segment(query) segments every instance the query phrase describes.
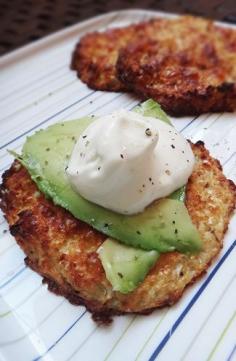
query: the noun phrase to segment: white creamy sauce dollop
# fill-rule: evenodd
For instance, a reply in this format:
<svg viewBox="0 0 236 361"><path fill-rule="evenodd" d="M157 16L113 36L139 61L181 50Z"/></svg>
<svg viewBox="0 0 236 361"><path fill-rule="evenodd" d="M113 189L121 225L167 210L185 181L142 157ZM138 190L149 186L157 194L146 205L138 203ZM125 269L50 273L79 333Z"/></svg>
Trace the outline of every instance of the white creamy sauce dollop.
<svg viewBox="0 0 236 361"><path fill-rule="evenodd" d="M184 137L171 126L156 118L146 117L134 112L124 110L120 110L96 120L87 127L75 145L67 169L67 174L72 187L87 200L119 213L130 215L141 212L151 203L155 200L167 196L182 186L186 184L194 166L194 156L190 146Z"/></svg>

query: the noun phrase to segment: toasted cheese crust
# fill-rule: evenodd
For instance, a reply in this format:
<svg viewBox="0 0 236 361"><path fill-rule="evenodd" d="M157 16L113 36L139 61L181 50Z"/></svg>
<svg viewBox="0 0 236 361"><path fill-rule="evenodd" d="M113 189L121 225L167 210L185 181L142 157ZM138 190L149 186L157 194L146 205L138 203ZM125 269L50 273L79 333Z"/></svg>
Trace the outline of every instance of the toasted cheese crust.
<svg viewBox="0 0 236 361"><path fill-rule="evenodd" d="M11 233L26 254L26 263L37 272L41 274L51 290L68 298L72 303L85 305L96 321L109 322L112 315L126 313L150 313L153 309L175 303L181 296L186 286L192 283L205 272L222 247L223 238L236 204L236 187L232 181L225 179L219 162L211 157L201 141L191 146L197 159L193 173L187 185L186 198L186 205L193 222L199 230L203 243L203 249L199 254L190 255L173 252L163 254L138 288L129 294L123 294L113 291L105 276L103 268L96 252L104 240L105 236L84 223L76 219L67 211L48 200L38 190L25 168L15 161L10 169L4 174L0 194L0 205L10 226Z"/></svg>
<svg viewBox="0 0 236 361"><path fill-rule="evenodd" d="M190 16L182 16L175 19L156 19L122 28L113 29L100 33L93 33L85 35L76 47L73 58L72 67L77 71L80 78L92 88L102 90L109 90L113 91L130 90L143 99L152 98L160 103L163 109L170 114L177 116L186 115L196 115L206 112L233 111L236 107L236 30L219 27L209 20Z"/></svg>

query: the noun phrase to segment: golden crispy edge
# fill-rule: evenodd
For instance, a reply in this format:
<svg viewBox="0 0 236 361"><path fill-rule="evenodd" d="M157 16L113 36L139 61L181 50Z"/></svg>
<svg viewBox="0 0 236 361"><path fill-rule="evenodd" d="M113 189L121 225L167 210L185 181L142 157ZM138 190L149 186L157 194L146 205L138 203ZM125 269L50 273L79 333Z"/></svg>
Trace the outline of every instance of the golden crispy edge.
<svg viewBox="0 0 236 361"><path fill-rule="evenodd" d="M126 91L126 87L123 82L120 81L116 75L116 71L115 64L118 53L119 46L117 42L117 36L120 32L120 29L115 29L109 32L109 38L106 40L106 33L97 33L99 32L90 33L82 37L73 51L71 63L71 69L77 72L77 76L92 89L96 90L111 91ZM104 56L99 56L96 51L96 46L104 46ZM109 53L109 46L112 53L112 59Z"/></svg>
<svg viewBox="0 0 236 361"><path fill-rule="evenodd" d="M138 313L148 313L157 307L161 307L172 304L180 298L186 286L192 283L205 272L209 265L219 252L222 245L223 236L227 229L230 217L235 207L236 199L236 188L234 184L223 176L219 162L210 157L208 152L204 147L203 143L199 142L192 146L195 154L199 159L200 165L190 179L188 184L186 204L194 223L202 234L206 234L206 230L201 228L203 223L201 218L212 216L216 224L213 231L209 225L209 230L215 240L216 247L212 252L210 258L203 269L197 267L194 277L177 289L171 290L167 289L167 297L162 299L160 303L154 307L135 308L135 304L139 301L139 296L144 297L146 292L145 281L137 290L127 297L123 295L115 295L111 300L104 304L82 297L62 275L58 278L57 263L51 270L42 251L42 247L48 248L48 235L45 228L50 227L63 235L64 239L70 239L75 234L79 235L87 248L88 241L95 251L103 241L105 237L87 225L75 219L65 210L54 205L38 192L36 187L25 170L17 162L4 174L0 195L1 201L0 205L10 225L11 232L27 255L26 263L33 269L42 275L50 290L58 294L64 295L71 302L75 304L84 304L93 314L94 319L98 322L109 322L112 315L120 314L137 310ZM211 183L203 182L203 176L208 172L215 177L224 194L224 199L220 196L221 207L209 208L209 199L202 200L199 190L204 192L211 191ZM147 277L149 288L154 281L156 273L166 269L167 265L171 267L181 255L176 252L162 255L160 259ZM104 273L97 257L92 251L89 256L95 266L91 271L91 275L87 274L85 278L83 287L90 286L90 282L94 283L94 278L97 284L104 282ZM113 303L114 300L122 305L123 309L116 310ZM38 229L46 231L38 242ZM85 262L85 270L89 270L90 265L81 258L81 263ZM21 188L21 183L28 188L26 194ZM53 244L52 254L59 251ZM203 215L206 209L211 213ZM37 263L40 257L42 264ZM105 282L105 286L109 291L109 287ZM21 182L16 184L16 179ZM224 206L224 210L218 210ZM73 259L69 258L71 264Z"/></svg>
<svg viewBox="0 0 236 361"><path fill-rule="evenodd" d="M176 94L169 94L164 92L160 92L147 86L145 80L137 81L136 75L131 70L127 70L127 55L125 51L120 54L120 56L117 65L117 70L118 78L125 84L128 89L138 95L142 101L152 98L159 103L164 111L170 115L178 117L183 116L194 116L209 112L233 112L236 108L236 84L225 82L215 87L210 85L200 92L196 89L193 91L176 92Z"/></svg>
<svg viewBox="0 0 236 361"><path fill-rule="evenodd" d="M109 29L103 32L94 32L84 35L80 40L73 51L71 63L71 69L76 71L79 78L91 88L96 90L119 91L126 91L127 89L126 85L118 79L116 72L116 66L115 66L119 50L126 45L132 40L145 36L147 29L156 27L165 20L156 18L148 21L130 25L125 27Z"/></svg>
<svg viewBox="0 0 236 361"><path fill-rule="evenodd" d="M155 72L155 63L153 57L151 61L143 67L138 64L137 50L135 50L135 44L139 47L143 43L143 54L147 53L147 46L144 45L157 40L164 34L174 30L170 27L170 31L167 24L175 22L177 25L177 36L187 36L186 32L195 33L199 28L199 41L196 42L196 53L198 53L198 45L206 41L205 51L207 59L214 64L214 52L209 42L212 37L214 43L214 33L221 33L225 40L223 43L227 45L225 48L220 50L221 56L227 49L233 53L236 46L232 35L236 32L231 29L223 29L213 24L212 21L196 17L187 16L183 16L174 20L166 19L155 19L121 28L116 28L100 32L89 33L83 36L75 48L72 58L71 68L77 71L77 76L92 89L114 91L132 91L144 100L151 97L159 102L165 111L172 115L178 116L185 115L197 115L206 112L210 112L233 111L236 107L236 88L235 81L228 81L222 78L217 86L210 85L192 90L185 91L186 84L174 94L169 93L167 89L162 90L152 87L152 76ZM187 77L183 73L176 81L186 80ZM186 57L182 52L176 57ZM130 64L129 57L133 58L133 64ZM158 35L158 29L161 29L161 36ZM138 73L144 74L141 80ZM203 34L207 37L204 41L202 38ZM159 66L158 61L156 61L157 69ZM200 65L199 73L203 70ZM150 79L146 74L150 73ZM213 77L209 74L209 80ZM210 35L208 40L208 32ZM192 49L188 54L192 53ZM194 81L190 79L189 82Z"/></svg>
<svg viewBox="0 0 236 361"><path fill-rule="evenodd" d="M193 115L198 115L202 113L209 112L234 111L236 108L236 86L235 69L231 75L230 70L225 70L230 62L226 62L225 69L218 57L219 54L212 51L213 55L208 55L209 50L207 46L202 50L205 50L205 57L204 61L208 63L208 73L202 65L191 64L179 66L180 58L184 59L190 55L194 61L195 57L193 51L188 51L176 53L170 51L168 57L165 53L166 59L170 62L169 69L166 64L162 65L163 57L156 49L162 48L167 51L166 45L155 40L145 39L147 40L133 42L120 50L116 64L117 76L122 83L131 91L140 96L142 100L152 98L158 102L167 113L174 116ZM211 84L212 77L216 79L218 74L218 80L217 84ZM192 73L187 70L195 66L195 71L191 70ZM226 54L235 54L232 49ZM236 32L234 29L235 38L235 42L234 46L236 47ZM170 80L173 84L170 86L167 85ZM220 54L223 59L224 50ZM215 61L215 66L209 66ZM143 61L146 55L148 60ZM168 72L172 75L169 78ZM234 64L236 59L234 55Z"/></svg>

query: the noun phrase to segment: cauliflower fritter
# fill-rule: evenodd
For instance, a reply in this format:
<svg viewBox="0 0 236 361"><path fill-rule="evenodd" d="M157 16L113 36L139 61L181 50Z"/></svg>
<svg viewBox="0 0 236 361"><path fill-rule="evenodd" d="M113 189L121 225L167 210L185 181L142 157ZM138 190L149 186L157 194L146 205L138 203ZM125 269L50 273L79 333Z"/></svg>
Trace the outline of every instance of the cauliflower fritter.
<svg viewBox="0 0 236 361"><path fill-rule="evenodd" d="M10 169L4 174L0 192L0 206L3 211L10 226L11 233L26 255L26 263L34 270L43 276L51 291L64 296L72 303L85 305L92 314L94 319L99 322L110 322L112 315L127 313L148 313L156 308L171 305L179 299L187 285L192 283L205 272L222 247L223 238L236 205L236 187L232 181L225 179L219 162L211 157L201 141L191 146L196 157L195 168L188 182L186 192L186 205L193 222L199 230L204 247L200 253L191 255L174 252L162 254L143 282L132 292L128 294L123 294L113 291L109 282L106 278L103 268L96 252L106 237L83 222L76 219L66 210L54 204L40 193L25 168L16 160Z"/></svg>
<svg viewBox="0 0 236 361"><path fill-rule="evenodd" d="M236 30L217 26L212 21L192 16L181 16L174 19L155 19L121 28L87 34L81 39L74 52L72 63L72 68L77 71L80 79L93 89L113 91L132 91L143 99L152 98L160 103L164 110L170 114L177 116L186 115L196 115L207 112L232 111L236 109Z"/></svg>
<svg viewBox="0 0 236 361"><path fill-rule="evenodd" d="M236 31L215 26L212 22L198 18L188 17L181 17L175 20L170 20L167 27L162 27L155 37L131 43L121 50L116 66L119 79L132 91L141 96L142 99L151 98L159 102L163 109L170 114L177 116L186 115L195 115L207 112L233 111L236 107Z"/></svg>
<svg viewBox="0 0 236 361"><path fill-rule="evenodd" d="M160 19L150 20L150 21L132 25L121 28L115 28L102 32L95 32L87 34L81 38L74 51L72 58L71 68L77 71L78 77L91 88L97 90L120 91L128 90L125 84L121 83L117 77L116 72L116 63L120 49L126 46L131 41L144 38L149 34L153 34L153 32L158 31L159 26L164 20Z"/></svg>

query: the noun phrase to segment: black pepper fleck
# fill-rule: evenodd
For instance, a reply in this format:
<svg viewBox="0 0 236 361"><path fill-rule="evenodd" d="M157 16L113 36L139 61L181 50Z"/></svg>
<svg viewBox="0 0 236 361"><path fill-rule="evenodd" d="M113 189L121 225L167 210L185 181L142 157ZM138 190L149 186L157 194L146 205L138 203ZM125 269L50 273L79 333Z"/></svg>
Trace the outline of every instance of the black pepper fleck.
<svg viewBox="0 0 236 361"><path fill-rule="evenodd" d="M82 136L82 138L84 139L88 136L86 135Z"/></svg>
<svg viewBox="0 0 236 361"><path fill-rule="evenodd" d="M138 230L135 232L139 235L141 235L141 232Z"/></svg>
<svg viewBox="0 0 236 361"><path fill-rule="evenodd" d="M176 228L174 232L176 235L178 232L178 230Z"/></svg>
<svg viewBox="0 0 236 361"><path fill-rule="evenodd" d="M120 156L123 160L124 156L123 153L122 155L121 153Z"/></svg>
<svg viewBox="0 0 236 361"><path fill-rule="evenodd" d="M123 278L123 274L119 272L117 273L120 278Z"/></svg>
<svg viewBox="0 0 236 361"><path fill-rule="evenodd" d="M3 234L7 233L7 230L5 228L3 231Z"/></svg>
<svg viewBox="0 0 236 361"><path fill-rule="evenodd" d="M149 129L151 128L147 128L145 131L145 133L147 136L151 136L152 134L151 130Z"/></svg>
<svg viewBox="0 0 236 361"><path fill-rule="evenodd" d="M50 148L46 148L46 151L50 151Z"/></svg>
<svg viewBox="0 0 236 361"><path fill-rule="evenodd" d="M175 148L175 147L172 143L171 146L174 150Z"/></svg>

